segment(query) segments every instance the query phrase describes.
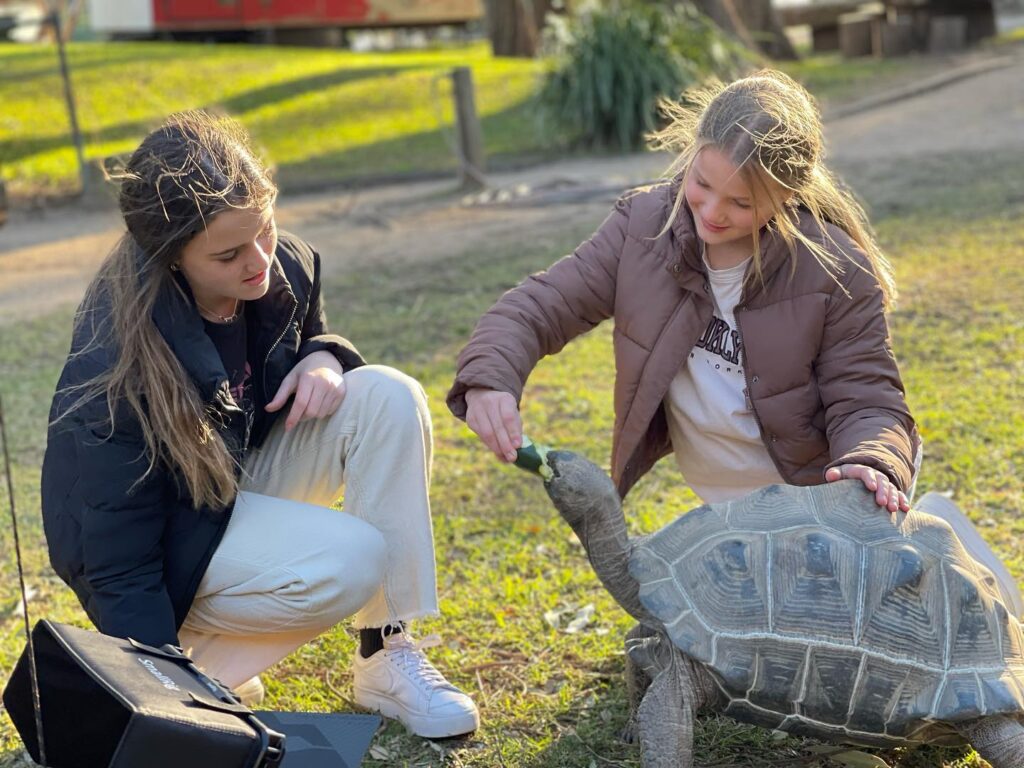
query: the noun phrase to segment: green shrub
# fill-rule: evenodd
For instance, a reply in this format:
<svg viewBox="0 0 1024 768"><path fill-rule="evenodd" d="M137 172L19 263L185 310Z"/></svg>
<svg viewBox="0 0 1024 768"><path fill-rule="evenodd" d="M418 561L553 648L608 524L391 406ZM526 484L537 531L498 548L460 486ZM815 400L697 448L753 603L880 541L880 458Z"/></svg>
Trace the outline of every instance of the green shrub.
<svg viewBox="0 0 1024 768"><path fill-rule="evenodd" d="M725 77L738 65L740 54L734 43L726 41L708 19L687 6L630 0L581 6L571 18L554 18L546 33L546 43L554 61L539 91L539 114L543 132L560 137L564 143L593 148L636 149L642 144L645 133L656 126L656 107L659 97L677 97L683 90L712 74Z"/></svg>

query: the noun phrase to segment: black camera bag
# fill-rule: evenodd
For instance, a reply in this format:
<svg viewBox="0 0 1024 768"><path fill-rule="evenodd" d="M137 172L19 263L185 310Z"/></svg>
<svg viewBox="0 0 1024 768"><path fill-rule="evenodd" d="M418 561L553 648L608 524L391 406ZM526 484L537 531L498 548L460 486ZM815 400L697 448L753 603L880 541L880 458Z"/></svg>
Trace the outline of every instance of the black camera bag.
<svg viewBox="0 0 1024 768"><path fill-rule="evenodd" d="M42 619L33 629L45 763L41 755L34 708L28 647L22 654L3 693L3 702L33 760L54 768L278 768L284 756L284 736L267 728L222 685L200 672L190 659L173 646L153 647Z"/></svg>

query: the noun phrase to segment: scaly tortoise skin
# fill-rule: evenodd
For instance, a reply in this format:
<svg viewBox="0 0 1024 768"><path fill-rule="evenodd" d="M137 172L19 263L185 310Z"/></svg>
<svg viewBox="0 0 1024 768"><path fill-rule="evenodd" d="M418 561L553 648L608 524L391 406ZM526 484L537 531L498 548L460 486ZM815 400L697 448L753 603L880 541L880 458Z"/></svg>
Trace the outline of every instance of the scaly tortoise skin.
<svg viewBox="0 0 1024 768"><path fill-rule="evenodd" d="M692 730L695 711L708 706L746 723L839 742L873 746L968 742L996 768L1024 767L1024 636L1018 619L1009 615L992 573L968 554L946 521L915 510L895 520L877 507L859 480L810 487L768 486L739 501L701 506L650 536L629 540L618 495L606 472L571 452L551 451L545 458L554 475L544 483L556 507L577 533L598 576L620 604L641 623L627 638L627 679L635 693L635 714L645 768L687 768L692 765Z"/></svg>

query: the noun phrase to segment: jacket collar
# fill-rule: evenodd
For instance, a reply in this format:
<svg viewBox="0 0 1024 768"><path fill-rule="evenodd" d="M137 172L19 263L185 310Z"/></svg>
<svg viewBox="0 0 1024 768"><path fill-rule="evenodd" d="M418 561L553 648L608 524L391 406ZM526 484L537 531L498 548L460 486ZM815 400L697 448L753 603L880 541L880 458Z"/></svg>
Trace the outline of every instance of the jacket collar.
<svg viewBox="0 0 1024 768"><path fill-rule="evenodd" d="M163 285L153 310L152 319L158 330L199 390L205 403L220 400L233 404L228 385L228 377L218 351L206 332L203 321L196 307L194 297L186 279L179 272ZM256 335L255 349L266 350L283 330L282 324L297 301L276 254L270 265L270 285L267 292L259 299L246 303L246 323Z"/></svg>
<svg viewBox="0 0 1024 768"><path fill-rule="evenodd" d="M214 344L206 334L202 319L196 308L194 298L186 279L180 273L176 273L162 287L153 310L152 319L165 341L197 386L204 401L209 402L214 400L223 382L226 391L227 374Z"/></svg>
<svg viewBox="0 0 1024 768"><path fill-rule="evenodd" d="M255 335L255 349L267 352L286 329L285 324L293 314L293 308L299 304L276 253L269 268L270 276L268 291L259 299L248 303L247 312L251 308L252 316L248 318L249 328Z"/></svg>
<svg viewBox="0 0 1024 768"><path fill-rule="evenodd" d="M694 291L701 290L706 286L707 272L703 259L704 243L697 234L694 217L685 199L670 227L677 244L677 254L675 258L670 258L667 267L681 286ZM763 281L751 274L744 288L744 302L756 296L782 266L790 256L789 249L776 231L773 223L769 222L760 232L759 242ZM670 184L669 211L680 191L682 178L680 174Z"/></svg>

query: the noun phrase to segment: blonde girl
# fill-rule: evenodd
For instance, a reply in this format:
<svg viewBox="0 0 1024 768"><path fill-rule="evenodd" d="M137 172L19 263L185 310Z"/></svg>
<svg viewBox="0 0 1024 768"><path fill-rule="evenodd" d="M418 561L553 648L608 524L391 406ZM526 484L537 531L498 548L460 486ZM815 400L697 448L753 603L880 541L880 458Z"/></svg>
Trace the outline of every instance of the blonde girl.
<svg viewBox="0 0 1024 768"><path fill-rule="evenodd" d="M528 375L537 362L607 318L614 318L615 378L611 470L621 496L661 458L673 452L685 480L704 501L734 499L771 482L809 485L856 477L874 493L877 504L891 511L908 509L919 442L890 343L885 311L896 295L890 267L876 243L862 209L824 166L820 116L810 95L787 75L766 70L727 85L691 94L685 105L669 105L670 124L654 137L656 146L679 152L665 182L625 195L594 235L565 258L508 292L482 317L461 356L447 403L503 462L513 460L523 434L518 405Z"/></svg>

